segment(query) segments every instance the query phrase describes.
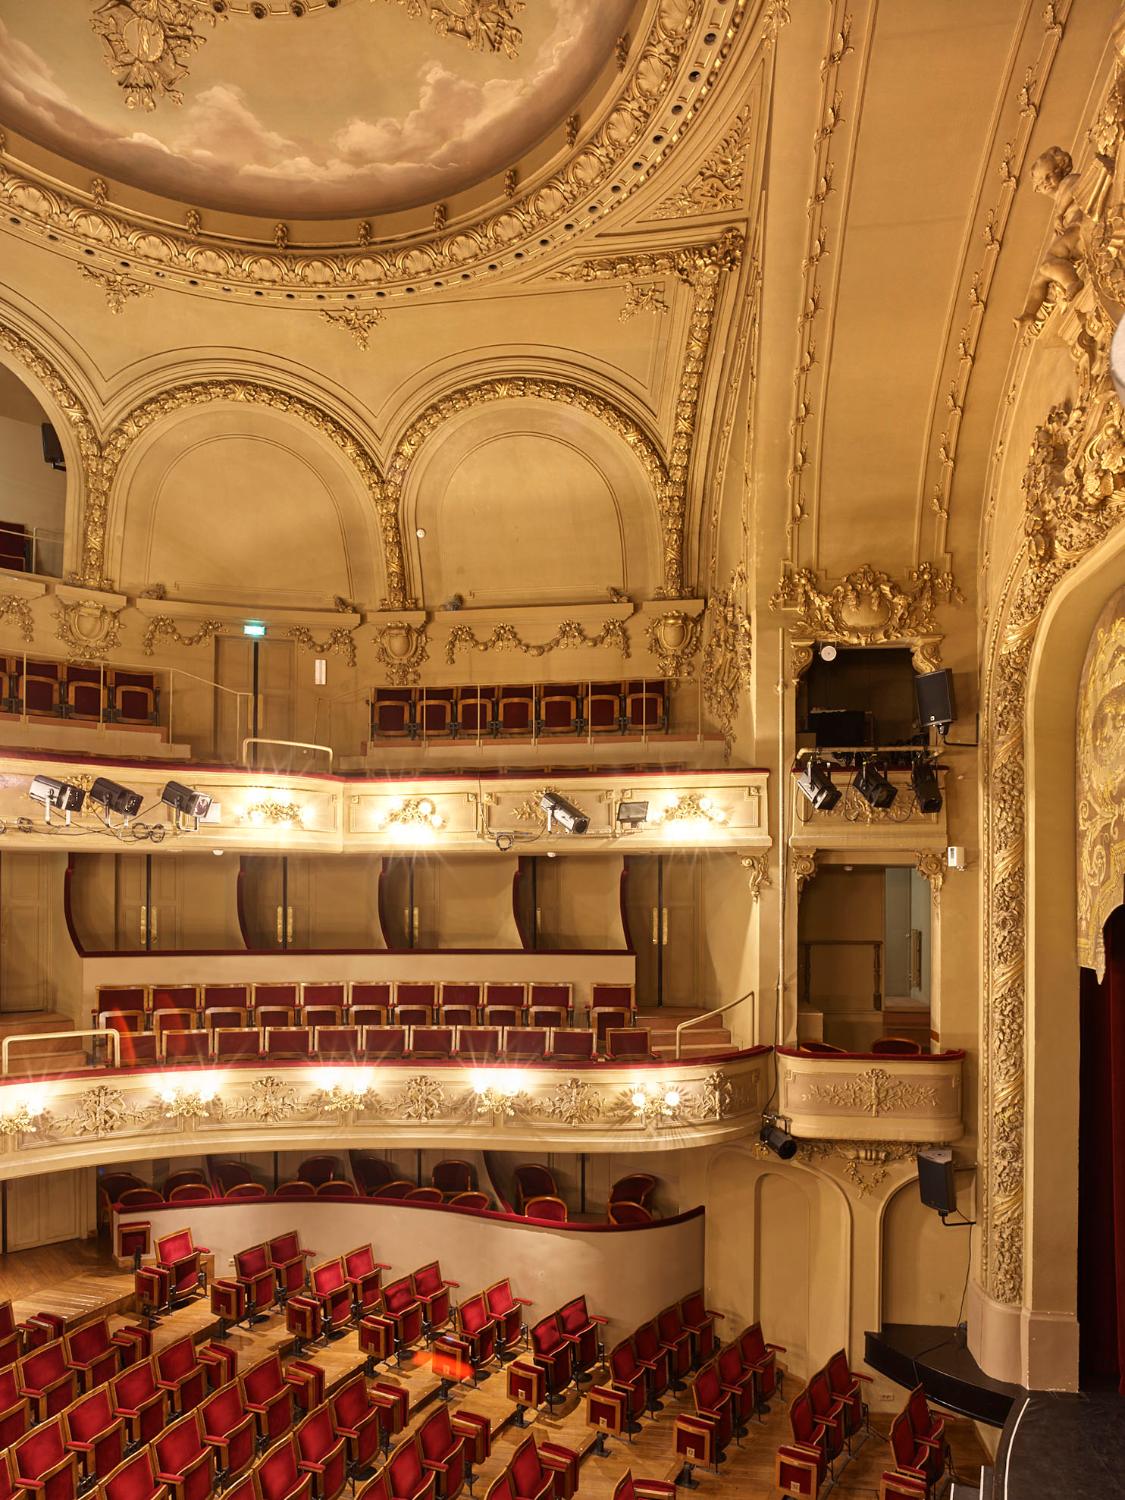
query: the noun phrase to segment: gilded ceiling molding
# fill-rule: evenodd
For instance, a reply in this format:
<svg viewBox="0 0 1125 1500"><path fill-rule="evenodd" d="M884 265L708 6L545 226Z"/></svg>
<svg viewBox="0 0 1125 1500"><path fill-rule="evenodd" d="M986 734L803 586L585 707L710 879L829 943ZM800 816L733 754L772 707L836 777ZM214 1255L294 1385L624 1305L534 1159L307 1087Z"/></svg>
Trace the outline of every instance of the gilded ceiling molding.
<svg viewBox="0 0 1125 1500"><path fill-rule="evenodd" d="M1125 888L1125 643L1125 588L1109 601L1096 625L1084 668L1078 715L1078 958L1080 965L1094 969L1101 981L1105 973L1104 924L1122 901Z"/></svg>
<svg viewBox="0 0 1125 1500"><path fill-rule="evenodd" d="M12 618L16 623L24 641L30 644L34 638L34 625L32 611L29 603L25 598L15 595L2 595L0 599L0 619Z"/></svg>
<svg viewBox="0 0 1125 1500"><path fill-rule="evenodd" d="M848 1140L803 1140L798 1145L796 1160L807 1166L828 1163L838 1165L844 1177L857 1188L859 1198L883 1185L894 1165L907 1162L913 1163L919 1151L930 1149L932 1143L891 1141L859 1142ZM777 1166L777 1159L764 1144L755 1142L751 1148L754 1155Z"/></svg>
<svg viewBox="0 0 1125 1500"><path fill-rule="evenodd" d="M400 686L416 684L420 679L420 667L428 658L427 621L415 626L403 621L389 623L377 632L374 645L377 658L386 669L391 683Z"/></svg>
<svg viewBox="0 0 1125 1500"><path fill-rule="evenodd" d="M752 680L752 624L741 602L747 591L746 569L741 565L732 573L728 589L708 598L705 616L706 639L701 665L704 704L716 726L724 736L729 755L739 709L745 696L749 694Z"/></svg>
<svg viewBox="0 0 1125 1500"><path fill-rule="evenodd" d="M407 608L404 551L398 519L397 497L385 483L373 453L341 422L310 400L253 380L217 379L181 384L139 404L111 429L89 482L90 499L87 507L86 550L101 562L104 554L107 507L120 466L134 443L155 424L178 411L217 402L265 406L271 410L295 416L331 440L340 449L368 489L379 523L387 592L382 608Z"/></svg>
<svg viewBox="0 0 1125 1500"><path fill-rule="evenodd" d="M807 228L800 313L797 321L798 355L794 376L794 410L790 428L790 453L788 479L790 503L787 533L792 556L796 532L806 515L805 475L810 462L806 424L814 414L813 393L818 318L822 305L821 262L829 250L828 202L835 189L834 136L844 117L844 95L841 88L842 64L854 50L851 39L852 17L848 9L849 0L831 0L825 56L821 64L821 90L813 148L812 186L807 205ZM838 278L840 257L837 253L832 278L832 296ZM862 91L862 78L857 89L857 97Z"/></svg>
<svg viewBox="0 0 1125 1500"><path fill-rule="evenodd" d="M675 219L742 210L744 206L744 184L747 156L754 137L756 125L749 106L743 109L718 146L705 160L694 178L661 202L651 214L654 219Z"/></svg>
<svg viewBox="0 0 1125 1500"><path fill-rule="evenodd" d="M740 229L728 227L714 240L700 245L587 260L554 273L553 279L590 283L674 276L693 291L693 301L686 346L677 395L675 423L665 482L657 490L663 527L665 560L665 581L659 596L678 599L684 592L684 538L687 502L687 481L696 433L704 370L711 341L722 272L737 269L741 262L745 240Z"/></svg>
<svg viewBox="0 0 1125 1500"><path fill-rule="evenodd" d="M108 310L114 314L120 314L130 300L143 298L151 294L153 289L149 284L136 281L122 274L89 266L81 265L77 267L82 276L97 286L103 292Z"/></svg>
<svg viewBox="0 0 1125 1500"><path fill-rule="evenodd" d="M624 622L620 620L607 620L596 634L590 635L578 621L564 619L550 640L536 644L525 641L510 623L499 623L484 641L477 637L472 627L466 624L458 624L451 629L446 644L446 661L453 664L459 651L465 649L487 653L496 650L514 650L533 657L542 657L556 650L580 648L607 648L617 650L624 659L630 656L629 638Z"/></svg>
<svg viewBox="0 0 1125 1500"><path fill-rule="evenodd" d="M670 101L686 94L691 102L676 126L681 141L713 87L721 55L702 77L685 84L682 74L711 16L701 0L658 0L647 33L627 52L621 86L590 137L570 150L564 164L520 185L518 195L446 229L415 231L377 248L357 234L354 244L278 248L271 235L252 240L204 234L198 218L192 231L166 218L153 218L94 202L89 194L75 194L26 166L0 162L0 204L23 228L53 237L55 245L81 257L90 249L129 260L132 272L160 273L163 285L185 290L231 288L246 295L291 303L294 294L321 295L326 291L398 290L493 265L498 256L522 248L524 269L534 255L552 252L572 215L599 194L644 149L654 161L669 149L648 145ZM431 9L461 18L503 9L504 0L426 0ZM746 18L748 0L733 0L723 24L733 34ZM160 7L180 8L186 0L159 0ZM640 174L627 174L632 191L641 185ZM129 0L150 12L156 0ZM611 200L618 206L629 198L629 189Z"/></svg>
<svg viewBox="0 0 1125 1500"><path fill-rule="evenodd" d="M632 416L614 402L596 392L572 382L534 377L512 377L483 380L464 387L438 399L424 410L399 441L388 464L383 491L387 514L396 516L395 535L400 536L397 521L410 468L423 444L447 421L465 411L499 401L538 400L568 404L597 418L628 445L648 476L657 503L662 525L664 558L664 583L661 596L681 597L683 589L682 550L683 524L683 483L672 478L673 465L667 467L651 438ZM388 607L407 607L401 599Z"/></svg>
<svg viewBox="0 0 1125 1500"><path fill-rule="evenodd" d="M302 625L295 625L288 628L287 635L297 641L303 648L319 655L338 654L343 656L348 667L355 667L357 658L354 628L337 627L331 630L325 640L318 641L309 627Z"/></svg>
<svg viewBox="0 0 1125 1500"><path fill-rule="evenodd" d="M1067 292L1076 316L1061 328L1077 367L1077 397L1054 406L1034 434L1023 479L1025 543L1009 566L990 631L984 670L982 755L986 794L983 798L984 930L987 944L983 976L981 1058L982 1279L986 1292L999 1303L1016 1304L1023 1299L1025 1278L1025 1037L1027 998L1027 919L1025 731L1030 664L1041 619L1055 588L1092 549L1125 520L1125 430L1108 369L1110 339L1125 302L1125 277L1118 264L1125 205L1120 196L1118 162L1125 133L1125 71L1119 50L1114 76L1091 134L1091 161L1080 175L1082 191L1068 175L1070 216L1064 240L1056 223L1048 259L1070 261L1051 270L1056 282L1072 271L1076 279Z"/></svg>
<svg viewBox="0 0 1125 1500"><path fill-rule="evenodd" d="M664 286L661 281L648 284L637 284L631 282L627 284L626 298L619 312L619 322L627 322L639 313L667 314L669 310L664 294Z"/></svg>
<svg viewBox="0 0 1125 1500"><path fill-rule="evenodd" d="M348 332L359 349L366 351L369 346L370 335L383 320L384 315L379 309L362 309L351 307L339 310L321 309L321 316L328 325L339 327Z"/></svg>
<svg viewBox="0 0 1125 1500"><path fill-rule="evenodd" d="M167 615L158 615L151 618L145 630L142 642L142 652L147 656L152 656L158 643L167 636L174 644L187 648L191 648L209 641L223 629L222 622L215 619L204 620L195 631L186 635L181 632L175 619Z"/></svg>
<svg viewBox="0 0 1125 1500"><path fill-rule="evenodd" d="M1071 7L1071 0L1059 0L1046 6L1041 15L1042 34L1038 57L1026 71L1019 89L1013 89L1013 107L1019 110L1013 134L1002 147L998 171L999 184L981 230L983 249L965 290L964 320L957 338L955 361L945 400L945 418L929 473L936 472L928 504L938 520L938 550L943 550L964 411L992 283L1038 113L1037 101L1042 97ZM930 420L931 431L936 431L939 419L936 402ZM1042 296L1027 321L1036 321L1041 311Z"/></svg>
<svg viewBox="0 0 1125 1500"><path fill-rule="evenodd" d="M65 645L69 659L76 661L101 661L120 644L122 608L112 609L100 602L92 600L79 600L69 604L56 598L56 636Z"/></svg>

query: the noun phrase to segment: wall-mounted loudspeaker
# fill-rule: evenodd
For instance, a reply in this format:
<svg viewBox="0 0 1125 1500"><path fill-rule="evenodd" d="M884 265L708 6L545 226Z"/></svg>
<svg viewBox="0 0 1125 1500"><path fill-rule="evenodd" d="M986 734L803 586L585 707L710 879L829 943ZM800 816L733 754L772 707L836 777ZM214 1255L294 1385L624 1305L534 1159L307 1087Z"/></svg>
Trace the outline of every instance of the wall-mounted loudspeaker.
<svg viewBox="0 0 1125 1500"><path fill-rule="evenodd" d="M916 1157L920 1198L923 1204L944 1216L956 1210L956 1194L951 1148L934 1148L918 1153Z"/></svg>
<svg viewBox="0 0 1125 1500"><path fill-rule="evenodd" d="M57 470L65 471L65 460L62 448L56 431L50 423L42 423L41 428L41 435L43 458L45 462Z"/></svg>
<svg viewBox="0 0 1125 1500"><path fill-rule="evenodd" d="M953 699L952 675L947 669L915 675L915 692L919 721L924 730L935 726L944 733L954 721L956 716Z"/></svg>

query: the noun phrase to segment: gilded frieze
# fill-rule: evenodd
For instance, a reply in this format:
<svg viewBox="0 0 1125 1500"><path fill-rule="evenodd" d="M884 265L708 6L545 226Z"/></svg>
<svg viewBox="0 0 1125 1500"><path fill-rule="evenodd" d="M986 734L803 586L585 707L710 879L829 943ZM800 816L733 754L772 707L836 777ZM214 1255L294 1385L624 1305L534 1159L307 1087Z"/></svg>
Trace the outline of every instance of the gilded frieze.
<svg viewBox="0 0 1125 1500"><path fill-rule="evenodd" d="M1105 969L1104 924L1112 912L1122 903L1125 886L1125 588L1108 603L1096 625L1083 672L1078 715L1078 859L1077 882L1078 908L1078 960L1103 978Z"/></svg>
<svg viewBox="0 0 1125 1500"><path fill-rule="evenodd" d="M455 663L458 652L464 649L485 653L509 650L533 657L542 657L557 650L581 648L605 648L616 650L624 659L630 656L629 636L624 622L620 620L607 620L596 633L591 634L577 621L567 618L547 641L536 643L525 641L514 626L506 622L498 624L486 638L480 639L470 625L460 624L450 630L446 644L446 659L449 664Z"/></svg>
<svg viewBox="0 0 1125 1500"><path fill-rule="evenodd" d="M320 656L326 656L331 653L341 655L349 667L355 667L357 658L354 628L337 627L331 630L323 641L318 641L309 627L302 625L295 625L288 628L287 634L306 650L311 651Z"/></svg>
<svg viewBox="0 0 1125 1500"><path fill-rule="evenodd" d="M747 586L746 570L741 566L733 573L727 590L712 595L708 600L704 621L705 637L701 667L704 703L713 721L725 738L729 751L740 706L749 695L752 679L752 624L742 602Z"/></svg>

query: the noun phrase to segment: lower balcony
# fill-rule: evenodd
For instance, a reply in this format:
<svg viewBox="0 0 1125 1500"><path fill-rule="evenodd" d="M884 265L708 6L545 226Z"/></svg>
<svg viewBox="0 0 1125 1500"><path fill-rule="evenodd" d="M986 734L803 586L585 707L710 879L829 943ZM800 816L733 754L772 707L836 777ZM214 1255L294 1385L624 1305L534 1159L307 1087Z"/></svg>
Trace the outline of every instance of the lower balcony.
<svg viewBox="0 0 1125 1500"><path fill-rule="evenodd" d="M825 1052L778 1047L779 1102L777 1111L793 1134L802 1139L915 1142L920 1144L949 1143L962 1137L962 1083L963 1051L913 1055Z"/></svg>

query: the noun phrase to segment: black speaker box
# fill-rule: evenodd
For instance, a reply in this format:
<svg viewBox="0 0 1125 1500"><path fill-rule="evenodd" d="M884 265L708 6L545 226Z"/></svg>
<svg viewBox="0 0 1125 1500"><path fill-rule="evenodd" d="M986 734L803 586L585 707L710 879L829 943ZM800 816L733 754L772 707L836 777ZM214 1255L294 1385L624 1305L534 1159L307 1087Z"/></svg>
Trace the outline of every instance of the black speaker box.
<svg viewBox="0 0 1125 1500"><path fill-rule="evenodd" d="M918 1153L916 1158L920 1197L923 1204L943 1215L954 1212L956 1208L956 1193L951 1149L947 1148L936 1148L928 1151Z"/></svg>
<svg viewBox="0 0 1125 1500"><path fill-rule="evenodd" d="M63 451L56 431L50 423L42 423L41 428L42 452L44 461L54 467L60 469L65 469L65 461Z"/></svg>
<svg viewBox="0 0 1125 1500"><path fill-rule="evenodd" d="M953 723L956 717L953 699L952 674L946 669L915 675L915 692L919 721L923 728L938 727L947 727Z"/></svg>

